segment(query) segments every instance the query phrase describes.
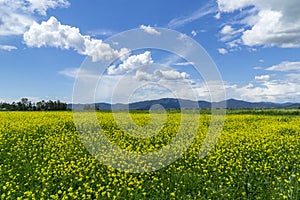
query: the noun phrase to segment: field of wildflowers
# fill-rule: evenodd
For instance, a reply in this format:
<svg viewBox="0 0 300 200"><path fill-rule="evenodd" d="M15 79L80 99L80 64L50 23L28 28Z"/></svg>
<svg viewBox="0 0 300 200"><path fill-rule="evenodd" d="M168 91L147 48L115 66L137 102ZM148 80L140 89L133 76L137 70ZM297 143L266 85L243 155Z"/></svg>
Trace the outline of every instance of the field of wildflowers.
<svg viewBox="0 0 300 200"><path fill-rule="evenodd" d="M181 157L166 167L156 171L141 173L132 173L121 171L103 164L89 153L83 144L74 124L72 112L0 112L0 199L300 199L300 120L298 116L279 115L231 114L227 115L222 134L214 148L203 158L199 158L199 150L209 126L210 114L200 114L199 127L192 143ZM175 136L181 113L172 112L168 113L166 123L156 125L163 127L159 129L152 127L157 133L148 137L136 137L123 131L116 123L111 113L105 112L96 112L99 122L108 139L123 149L128 151L144 153L161 148L172 140ZM131 114L134 121L141 126L148 125L150 117L147 113L140 112ZM122 127L126 127L126 121L122 120ZM162 117L157 114L157 118ZM185 131L189 131L188 126Z"/></svg>

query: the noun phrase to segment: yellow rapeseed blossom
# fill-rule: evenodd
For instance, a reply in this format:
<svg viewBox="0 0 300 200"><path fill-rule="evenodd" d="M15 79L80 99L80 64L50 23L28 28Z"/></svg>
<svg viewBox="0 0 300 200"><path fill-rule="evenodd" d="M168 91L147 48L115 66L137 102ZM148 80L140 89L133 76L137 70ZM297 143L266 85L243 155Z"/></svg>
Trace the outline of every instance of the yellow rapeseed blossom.
<svg viewBox="0 0 300 200"><path fill-rule="evenodd" d="M73 120L73 112L0 112L0 199L128 199L238 199L242 198L253 199L292 199L300 196L300 128L300 120L299 116L244 114L227 114L222 133L216 144L205 157L200 158L199 153L208 130L211 118L209 113L200 113L199 125L197 131L188 125L181 127L185 133L180 137L184 141L194 130L196 134L191 145L186 147L186 151L174 162L157 171L141 173L128 173L103 164L89 153L89 148L97 148L92 146L84 146L81 139L93 132L95 128L87 119L83 118L82 123L86 123L90 129L85 133L78 132ZM152 124L150 119L162 119L161 114L155 113L150 118L148 112L138 112L129 114L133 120L126 118L127 114L122 112L117 113L120 125L113 114L108 112L97 112L96 115L100 125L107 138L115 145L129 152L136 152L140 154L155 153L157 149L165 148L177 155L179 148L167 148L168 144L173 141L181 124L181 112L171 111L166 114L166 121L154 120ZM113 158L110 162L117 166L124 166L128 163ZM145 169L151 169L152 165L145 163ZM158 159L157 164L163 166L163 162ZM132 126L131 120L140 126ZM192 122L193 116L187 116ZM183 142L179 145L187 145Z"/></svg>

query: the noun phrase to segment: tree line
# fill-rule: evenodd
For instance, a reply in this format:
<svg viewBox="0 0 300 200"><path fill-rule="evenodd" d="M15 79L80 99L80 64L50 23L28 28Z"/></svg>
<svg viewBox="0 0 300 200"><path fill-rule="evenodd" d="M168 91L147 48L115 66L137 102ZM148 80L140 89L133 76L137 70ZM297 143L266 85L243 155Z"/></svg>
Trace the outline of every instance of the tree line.
<svg viewBox="0 0 300 200"><path fill-rule="evenodd" d="M67 105L65 102L61 102L60 100L53 101L51 100L47 101L43 100L35 103L28 100L28 98L23 98L19 101L17 102L7 103L3 102L1 103L0 101L0 110L5 111L3 110L12 111L60 111L67 110Z"/></svg>

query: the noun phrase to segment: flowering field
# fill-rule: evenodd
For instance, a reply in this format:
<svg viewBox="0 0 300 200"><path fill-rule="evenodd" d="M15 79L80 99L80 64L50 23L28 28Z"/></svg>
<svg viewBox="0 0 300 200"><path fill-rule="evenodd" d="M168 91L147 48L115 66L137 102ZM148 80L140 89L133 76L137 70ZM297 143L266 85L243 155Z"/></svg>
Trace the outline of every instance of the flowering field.
<svg viewBox="0 0 300 200"><path fill-rule="evenodd" d="M222 134L216 145L206 157L199 159L199 151L209 125L210 117L207 113L200 115L199 127L195 139L185 153L173 163L157 171L145 173L131 173L120 171L102 164L90 154L82 143L74 125L72 112L0 112L0 199L128 199L300 199L300 120L298 116L278 115L271 116L265 115L227 114ZM99 112L97 116L100 124L108 138L123 149L135 152L147 152L162 147L172 140L175 135L180 117L180 113L168 113L166 122L155 136L137 139L124 133L116 124L111 113ZM142 126L149 123L149 115L145 113L135 113L131 115L135 122ZM122 125L126 126L125 120Z"/></svg>

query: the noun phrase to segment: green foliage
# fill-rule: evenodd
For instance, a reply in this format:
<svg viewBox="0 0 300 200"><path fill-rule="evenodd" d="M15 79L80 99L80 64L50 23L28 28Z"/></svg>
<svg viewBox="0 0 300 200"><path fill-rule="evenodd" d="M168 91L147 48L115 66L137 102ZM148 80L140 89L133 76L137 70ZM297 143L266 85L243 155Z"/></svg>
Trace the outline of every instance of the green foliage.
<svg viewBox="0 0 300 200"><path fill-rule="evenodd" d="M233 109L231 110L227 110L227 114L244 114L261 115L280 115L284 116L289 115L300 115L300 109Z"/></svg>
<svg viewBox="0 0 300 200"><path fill-rule="evenodd" d="M33 103L26 98L22 98L19 102L5 103L6 102L2 103L0 101L0 111L60 111L67 110L67 104L59 100L55 101L49 100L50 101L45 101L43 100L36 103Z"/></svg>

